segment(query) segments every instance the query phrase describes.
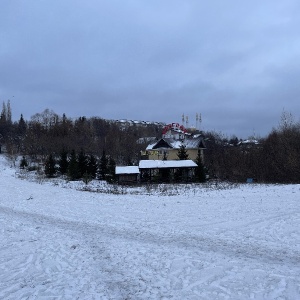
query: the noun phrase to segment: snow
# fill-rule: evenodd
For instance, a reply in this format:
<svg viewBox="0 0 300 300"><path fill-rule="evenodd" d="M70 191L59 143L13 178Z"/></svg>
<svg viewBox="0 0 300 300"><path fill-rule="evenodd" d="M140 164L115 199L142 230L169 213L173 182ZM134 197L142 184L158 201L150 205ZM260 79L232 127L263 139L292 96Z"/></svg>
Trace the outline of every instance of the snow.
<svg viewBox="0 0 300 300"><path fill-rule="evenodd" d="M118 174L139 174L139 170L138 166L116 166L115 173Z"/></svg>
<svg viewBox="0 0 300 300"><path fill-rule="evenodd" d="M238 143L238 145L248 144L252 144L259 145L259 142L257 140L253 139L246 139L248 140L244 140Z"/></svg>
<svg viewBox="0 0 300 300"><path fill-rule="evenodd" d="M166 193L160 193L137 187L114 194L78 191L75 183L67 188L57 182L42 180L36 182L18 177L14 169L0 154L0 299L300 299L300 203L299 199L300 185L260 185L252 184L236 186L224 185L179 185L172 193L170 186L164 186Z"/></svg>
<svg viewBox="0 0 300 300"><path fill-rule="evenodd" d="M139 163L139 167L140 169L159 168L170 168L189 167L197 167L197 165L194 161L190 160L141 160Z"/></svg>
<svg viewBox="0 0 300 300"><path fill-rule="evenodd" d="M202 136L200 135L195 136L183 139L182 140L179 136L173 135L169 135L165 134L163 138L157 141L150 143L146 148L146 150L157 150L158 148L156 147L158 143L163 140L167 143L169 147L165 147L168 148L178 149L183 145L188 149L192 149L205 148Z"/></svg>

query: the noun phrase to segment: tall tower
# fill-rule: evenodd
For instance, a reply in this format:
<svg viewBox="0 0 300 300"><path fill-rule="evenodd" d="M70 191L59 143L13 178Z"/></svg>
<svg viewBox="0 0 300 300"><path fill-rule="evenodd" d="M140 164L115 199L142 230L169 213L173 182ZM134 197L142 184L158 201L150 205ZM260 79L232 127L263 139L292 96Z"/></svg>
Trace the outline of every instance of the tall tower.
<svg viewBox="0 0 300 300"><path fill-rule="evenodd" d="M201 129L202 117L200 112L198 117L199 119L199 131Z"/></svg>

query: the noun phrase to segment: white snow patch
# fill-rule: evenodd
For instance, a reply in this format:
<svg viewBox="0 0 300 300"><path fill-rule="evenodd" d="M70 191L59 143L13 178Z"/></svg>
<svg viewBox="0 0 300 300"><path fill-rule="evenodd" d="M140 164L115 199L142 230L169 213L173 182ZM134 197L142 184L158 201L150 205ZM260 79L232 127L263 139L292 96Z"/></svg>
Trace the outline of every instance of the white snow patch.
<svg viewBox="0 0 300 300"><path fill-rule="evenodd" d="M139 167L140 169L157 168L171 168L190 167L197 167L197 165L194 161L190 160L141 160L139 163Z"/></svg>
<svg viewBox="0 0 300 300"><path fill-rule="evenodd" d="M139 167L137 166L116 166L115 173L118 174L139 174Z"/></svg>

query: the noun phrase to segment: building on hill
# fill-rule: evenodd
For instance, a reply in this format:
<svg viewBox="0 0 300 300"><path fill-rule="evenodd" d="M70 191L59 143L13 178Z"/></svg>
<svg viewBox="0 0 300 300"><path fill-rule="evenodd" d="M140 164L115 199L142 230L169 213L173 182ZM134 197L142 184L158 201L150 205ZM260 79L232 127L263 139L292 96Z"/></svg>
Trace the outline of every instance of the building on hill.
<svg viewBox="0 0 300 300"><path fill-rule="evenodd" d="M156 137L141 137L143 138L139 138L137 141L137 144L146 144L153 143L158 140L157 139Z"/></svg>
<svg viewBox="0 0 300 300"><path fill-rule="evenodd" d="M126 184L130 184L139 182L143 183L150 182L193 182L197 180L197 176L196 172L198 167L199 159L199 152L203 163L204 161L203 152L206 148L202 134L196 134L195 130L190 132L183 127L176 123L171 123L173 124L166 125L162 132L162 136L159 140L154 137L141 138L136 142L139 144L151 143L146 147L146 150L141 152L141 159L138 166L124 166L116 167L116 174L119 183ZM183 154L180 160L180 153Z"/></svg>
<svg viewBox="0 0 300 300"><path fill-rule="evenodd" d="M194 134L190 133L182 126L177 123L171 123L173 124L166 125L162 133L162 138L152 143L147 146L146 150L141 152L141 160L178 160L178 153L179 149L183 146L188 154L188 159L196 161L197 156L199 150L203 161L204 161L204 155L203 150L206 148L203 137L199 134Z"/></svg>
<svg viewBox="0 0 300 300"><path fill-rule="evenodd" d="M258 147L260 146L260 142L258 140L254 139L249 138L251 139L242 140L239 142L238 142L237 146L245 148L249 148Z"/></svg>
<svg viewBox="0 0 300 300"><path fill-rule="evenodd" d="M125 128L134 126L141 127L158 126L156 127L163 128L165 125L165 123L159 122L152 122L148 121L134 120L121 119L119 120L113 120L111 121L119 125L120 128Z"/></svg>

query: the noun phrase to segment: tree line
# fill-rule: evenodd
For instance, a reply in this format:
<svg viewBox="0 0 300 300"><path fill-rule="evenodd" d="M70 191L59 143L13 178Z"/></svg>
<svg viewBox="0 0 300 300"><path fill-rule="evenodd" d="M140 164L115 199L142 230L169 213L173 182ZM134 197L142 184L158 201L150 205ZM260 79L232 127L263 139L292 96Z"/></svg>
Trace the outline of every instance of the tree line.
<svg viewBox="0 0 300 300"><path fill-rule="evenodd" d="M93 178L104 178L103 172L112 175L111 169L113 165L133 165L138 163L140 151L145 149L146 143L137 143L138 138L146 136L153 137L159 137L163 126L159 124L148 123L141 126L134 123L122 123L103 119L97 117L87 118L83 116L75 119L68 118L64 113L61 117L53 111L48 109L34 115L29 120L25 120L22 114L17 122L12 122L11 117L10 102L3 103L2 111L0 117L0 150L5 144L6 152L14 162L19 155L23 155L30 168L30 163L37 164L45 164L45 171L49 176L53 176L53 160L57 166L55 169L55 174L67 174L72 179L82 178L85 173ZM62 161L68 162L68 170L65 172L61 165ZM97 168L97 175L91 166L95 164L96 160Z"/></svg>
<svg viewBox="0 0 300 300"><path fill-rule="evenodd" d="M251 178L260 183L300 183L300 124L294 120L293 114L287 112L283 112L278 127L272 129L270 133L265 137L257 140L258 143L250 143L246 144L240 143L237 138L227 139L220 134L212 133L206 133L206 143L205 164L208 169L211 176L225 180L240 182L245 182L247 178Z"/></svg>
<svg viewBox="0 0 300 300"><path fill-rule="evenodd" d="M100 178L113 176L112 170L114 165L137 165L140 158L140 151L145 149L147 145L147 138L144 142L136 143L140 137L152 137L161 138L162 126L157 124L149 124L142 126L134 124L120 123L96 117L89 118L81 117L74 119L68 118L64 113L61 117L53 111L48 109L34 115L29 120L25 120L21 114L19 121L12 122L10 102L3 103L0 119L0 150L5 145L7 154L14 160L21 154L29 162L39 162L45 165L45 172L50 176L57 174L67 175L72 179L87 177L92 178ZM300 183L300 123L296 122L290 113L283 112L280 122L278 127L272 129L266 137L260 138L256 144L247 144L243 145L237 137L227 138L220 133L210 132L201 132L205 140L206 148L204 155L204 167L210 178L215 178L237 182L245 182L247 178L252 178L258 182L275 183Z"/></svg>

